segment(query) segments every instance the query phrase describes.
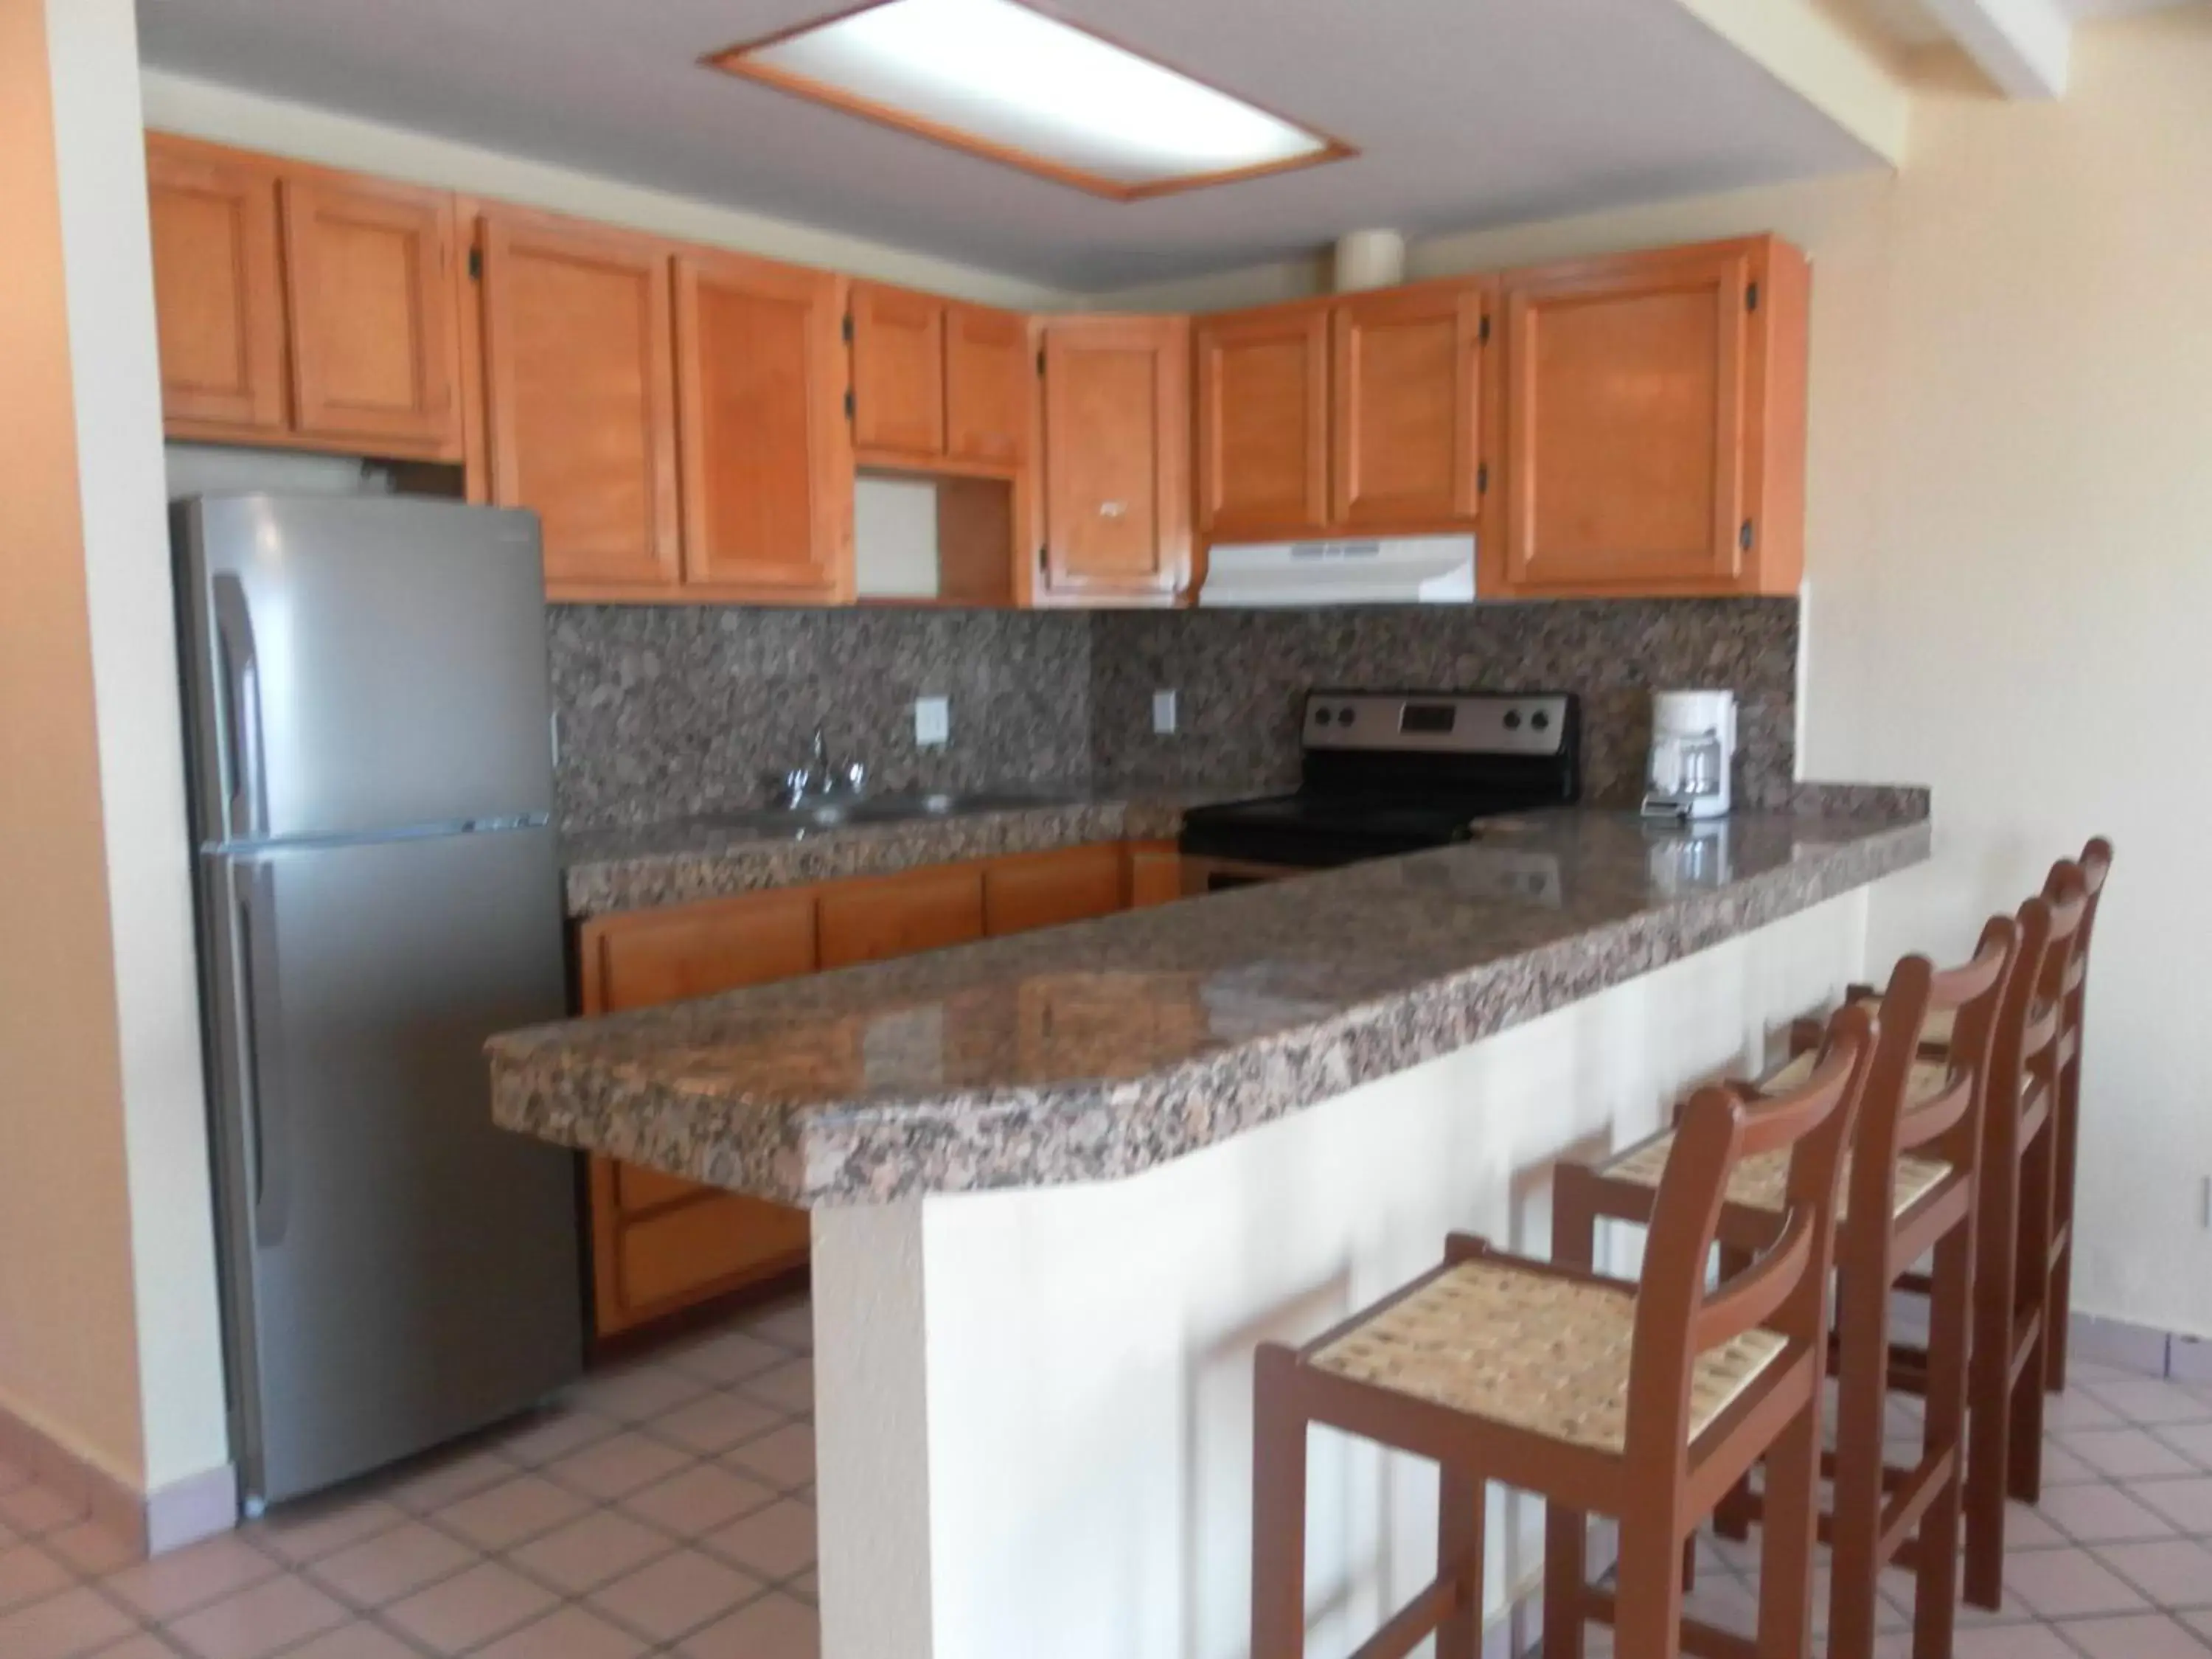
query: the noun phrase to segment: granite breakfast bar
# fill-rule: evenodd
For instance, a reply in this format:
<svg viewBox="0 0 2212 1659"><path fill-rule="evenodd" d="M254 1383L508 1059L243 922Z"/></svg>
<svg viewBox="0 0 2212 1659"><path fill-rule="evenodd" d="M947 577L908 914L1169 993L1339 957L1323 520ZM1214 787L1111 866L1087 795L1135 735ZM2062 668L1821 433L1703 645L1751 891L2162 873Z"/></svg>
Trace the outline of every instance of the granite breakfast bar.
<svg viewBox="0 0 2212 1659"><path fill-rule="evenodd" d="M492 1043L495 1114L506 1127L812 1211L822 1638L830 1659L1237 1654L1246 1644L1251 1348L1266 1337L1304 1338L1431 1262L1453 1227L1541 1249L1551 1164L1640 1138L1688 1084L1755 1064L1775 1030L1862 973L1867 888L1928 856L1927 799L1917 791L1802 790L1796 811L1742 816L1693 833L1649 828L1630 814L1571 811L1489 823L1472 844L653 1010L512 1034ZM1311 1652L1335 1654L1431 1574L1435 1480L1420 1467L1322 1435L1312 1447ZM1500 1612L1537 1566L1530 1505L1492 1496L1491 1592Z"/></svg>

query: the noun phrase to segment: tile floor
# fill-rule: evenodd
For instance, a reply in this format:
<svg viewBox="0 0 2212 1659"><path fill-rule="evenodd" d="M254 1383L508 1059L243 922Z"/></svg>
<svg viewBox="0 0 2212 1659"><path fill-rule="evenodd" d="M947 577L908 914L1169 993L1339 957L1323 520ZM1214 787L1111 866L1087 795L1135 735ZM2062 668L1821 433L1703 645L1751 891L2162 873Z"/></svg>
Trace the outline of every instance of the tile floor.
<svg viewBox="0 0 2212 1659"><path fill-rule="evenodd" d="M0 1463L0 1656L17 1659L402 1659L466 1655L489 1659L812 1659L817 1653L810 1309L791 1300L589 1379L557 1407L468 1444L155 1562L121 1565L112 1540L20 1473ZM2212 1659L2212 1389L2077 1362L2073 1389L2051 1406L2043 1504L2012 1510L2005 1607L1995 1615L1962 1608L1956 1659ZM1707 1545L1696 1603L1703 1616L1747 1630L1755 1602L1755 1547ZM1909 1655L1910 1581L1891 1574L1883 1659ZM1899 1402L1892 1426L1901 1436L1918 1431L1909 1402Z"/></svg>
<svg viewBox="0 0 2212 1659"><path fill-rule="evenodd" d="M626 1659L658 1653L692 1659L813 1659L817 1651L810 1308L793 1299L589 1378L556 1407L464 1445L149 1563L124 1565L112 1537L0 1462L0 1659L410 1659L465 1654L488 1659Z"/></svg>

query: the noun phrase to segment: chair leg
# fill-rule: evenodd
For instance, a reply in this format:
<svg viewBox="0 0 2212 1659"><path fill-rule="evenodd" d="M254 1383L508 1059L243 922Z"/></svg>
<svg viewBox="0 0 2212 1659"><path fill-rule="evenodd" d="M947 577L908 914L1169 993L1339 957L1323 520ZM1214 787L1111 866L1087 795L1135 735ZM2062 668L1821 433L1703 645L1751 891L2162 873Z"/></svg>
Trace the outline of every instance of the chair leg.
<svg viewBox="0 0 2212 1659"><path fill-rule="evenodd" d="M1812 1583L1817 1518L1822 1413L1821 1392L1817 1387L1806 1407L1775 1442L1767 1453L1762 1515L1758 1648L1764 1659L1795 1659L1813 1652Z"/></svg>
<svg viewBox="0 0 2212 1659"><path fill-rule="evenodd" d="M1738 1542L1749 1540L1753 1522L1759 1515L1759 1499L1753 1492L1748 1473L1721 1499L1711 1517L1716 1534ZM1751 1251L1723 1244L1718 1251L1721 1276L1724 1281L1736 1278L1749 1267L1753 1258Z"/></svg>
<svg viewBox="0 0 2212 1659"><path fill-rule="evenodd" d="M1950 1455L1952 1475L1922 1518L1917 1539L1917 1577L1914 1607L1913 1659L1951 1659L1959 1585L1956 1566L1961 1525L1969 1333L1972 1312L1972 1235L1970 1226L1954 1228L1936 1248L1931 1297L1923 1455Z"/></svg>
<svg viewBox="0 0 2212 1659"><path fill-rule="evenodd" d="M2046 1343L2045 1389L2051 1393L2063 1393L2066 1385L2071 1302L2072 1231L2078 1139L2078 1115L2081 1061L2078 1055L2065 1069L2058 1094L2059 1109L2051 1125L2057 1135L2054 1164L2054 1225L2066 1241L2058 1260L2051 1267L2045 1321Z"/></svg>
<svg viewBox="0 0 2212 1659"><path fill-rule="evenodd" d="M1588 1534L1588 1516L1554 1500L1547 1504L1544 1571L1542 1652L1545 1659L1583 1659L1585 1653Z"/></svg>
<svg viewBox="0 0 2212 1659"><path fill-rule="evenodd" d="M1296 1360L1292 1351L1274 1344L1261 1345L1255 1355L1251 1659L1303 1659L1304 1640L1307 1422L1296 1401Z"/></svg>
<svg viewBox="0 0 2212 1659"><path fill-rule="evenodd" d="M1842 1336L1832 1545L1831 1600L1828 1652L1832 1659L1871 1659L1875 1644L1879 1541L1881 1519L1890 1277L1886 1239L1856 1238L1847 1228L1838 1310Z"/></svg>
<svg viewBox="0 0 2212 1659"><path fill-rule="evenodd" d="M1484 1625L1486 1487L1484 1480L1446 1467L1441 1471L1438 1528L1438 1573L1456 1573L1459 1593L1455 1609L1438 1627L1434 1651L1437 1659L1480 1659Z"/></svg>
<svg viewBox="0 0 2212 1659"><path fill-rule="evenodd" d="M1613 1647L1617 1659L1675 1659L1680 1653L1684 1594L1680 1582L1679 1541L1673 1534L1672 1517L1663 1508L1639 1516L1632 1510L1621 1518Z"/></svg>
<svg viewBox="0 0 2212 1659"><path fill-rule="evenodd" d="M2018 1240L2014 1221L2018 1171L1997 1161L1984 1168L1978 1212L1972 1348L1968 1364L1969 1411L1964 1505L1965 1556L1964 1596L1970 1605L1992 1612L2002 1607L2008 1447L2013 1431L2012 1394L2006 1379L2014 1330Z"/></svg>
<svg viewBox="0 0 2212 1659"><path fill-rule="evenodd" d="M2049 1394L2063 1394L2066 1385L2070 1318L2070 1286L2072 1252L2070 1233L2051 1269L2046 1315L2045 1388Z"/></svg>
<svg viewBox="0 0 2212 1659"><path fill-rule="evenodd" d="M2034 1315L2036 1334L2014 1389L2007 1452L2007 1488L2010 1497L2033 1505L2040 1498L2045 1389L2051 1328L2050 1260L2058 1115L2055 1108L2051 1117L2027 1150L2022 1164L2019 1256L2015 1280L2015 1297L2023 1311Z"/></svg>

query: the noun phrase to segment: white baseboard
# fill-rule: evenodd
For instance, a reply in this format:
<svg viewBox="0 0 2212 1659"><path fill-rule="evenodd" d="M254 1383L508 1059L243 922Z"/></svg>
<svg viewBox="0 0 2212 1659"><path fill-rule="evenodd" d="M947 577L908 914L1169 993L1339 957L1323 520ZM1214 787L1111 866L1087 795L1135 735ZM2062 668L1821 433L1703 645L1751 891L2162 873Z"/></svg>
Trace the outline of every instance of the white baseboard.
<svg viewBox="0 0 2212 1659"><path fill-rule="evenodd" d="M0 1457L29 1472L40 1485L81 1507L87 1518L98 1522L140 1557L159 1554L234 1528L238 1522L237 1474L228 1463L144 1494L21 1417L0 1406Z"/></svg>

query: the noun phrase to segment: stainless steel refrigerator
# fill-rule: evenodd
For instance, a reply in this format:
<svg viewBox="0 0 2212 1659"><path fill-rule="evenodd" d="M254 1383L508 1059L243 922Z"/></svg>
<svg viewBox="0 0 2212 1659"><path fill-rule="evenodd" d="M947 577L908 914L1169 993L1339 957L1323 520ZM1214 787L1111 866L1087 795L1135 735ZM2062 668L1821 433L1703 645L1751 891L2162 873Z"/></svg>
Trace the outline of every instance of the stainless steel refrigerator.
<svg viewBox="0 0 2212 1659"><path fill-rule="evenodd" d="M551 821L551 742L540 548L532 515L424 501L251 495L181 501L174 522L234 1440L250 1506L337 1483L519 1411L579 1374L583 1342L574 1160L492 1124L483 1041L495 1032L562 1016L566 997L559 875Z"/></svg>

